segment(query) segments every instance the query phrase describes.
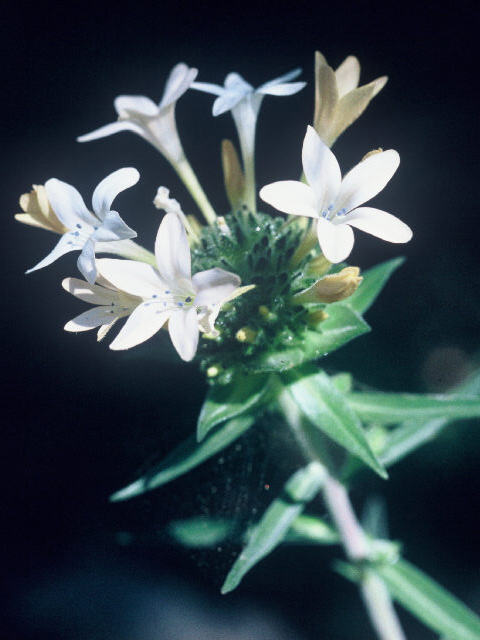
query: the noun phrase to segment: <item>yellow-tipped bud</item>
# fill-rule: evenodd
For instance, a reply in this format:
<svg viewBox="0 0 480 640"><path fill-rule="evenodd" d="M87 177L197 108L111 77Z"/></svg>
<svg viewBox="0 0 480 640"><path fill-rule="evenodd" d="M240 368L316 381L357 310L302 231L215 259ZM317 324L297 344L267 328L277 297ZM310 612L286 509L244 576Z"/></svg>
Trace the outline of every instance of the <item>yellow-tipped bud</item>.
<svg viewBox="0 0 480 640"><path fill-rule="evenodd" d="M206 370L206 374L208 378L212 378L216 377L222 372L222 368L218 365L214 365L210 367Z"/></svg>
<svg viewBox="0 0 480 640"><path fill-rule="evenodd" d="M331 303L343 300L351 296L357 289L363 278L359 274L361 270L357 267L346 267L338 273L325 276L307 289L295 295L292 300L294 304L317 303L321 302L326 303Z"/></svg>
<svg viewBox="0 0 480 640"><path fill-rule="evenodd" d="M277 318L276 314L271 311L267 306L263 305L260 305L258 309L259 314L262 318L268 322L271 321L275 320Z"/></svg>
<svg viewBox="0 0 480 640"><path fill-rule="evenodd" d="M236 339L241 342L254 343L257 336L257 332L250 327L246 326L237 331L236 335Z"/></svg>
<svg viewBox="0 0 480 640"><path fill-rule="evenodd" d="M316 276L320 277L326 274L329 270L331 266L331 261L330 263L322 253L320 255L312 259L309 263L306 271L308 275Z"/></svg>
<svg viewBox="0 0 480 640"><path fill-rule="evenodd" d="M316 310L307 314L307 322L308 326L313 327L326 320L330 315L323 310Z"/></svg>
<svg viewBox="0 0 480 640"><path fill-rule="evenodd" d="M57 217L50 205L47 197L46 188L42 185L33 185L33 189L30 193L26 193L21 196L19 202L24 213L17 213L14 218L23 223L38 227L43 228L56 233L65 234L68 230Z"/></svg>

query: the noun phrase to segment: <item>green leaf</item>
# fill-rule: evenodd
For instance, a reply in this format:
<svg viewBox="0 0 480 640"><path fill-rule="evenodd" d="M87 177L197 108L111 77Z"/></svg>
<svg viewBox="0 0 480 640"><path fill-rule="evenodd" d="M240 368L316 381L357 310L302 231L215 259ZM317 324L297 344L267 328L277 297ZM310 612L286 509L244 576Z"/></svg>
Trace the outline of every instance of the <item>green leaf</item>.
<svg viewBox="0 0 480 640"><path fill-rule="evenodd" d="M425 574L404 560L400 560L392 565L384 565L376 568L377 573L382 577L392 597L429 627L440 634L445 635L451 640L478 640L480 636L480 619L462 603Z"/></svg>
<svg viewBox="0 0 480 640"><path fill-rule="evenodd" d="M229 519L221 518L214 518L206 516L197 516L191 518L172 521L168 526L168 532L174 539L185 547L196 548L208 548L213 547L223 542L232 535L234 528L234 521Z"/></svg>
<svg viewBox="0 0 480 640"><path fill-rule="evenodd" d="M175 449L160 463L136 481L113 494L109 499L114 502L128 499L138 496L167 483L186 473L204 462L229 445L246 432L255 422L255 417L248 415L232 419L221 425L214 430L198 445L194 436L187 439Z"/></svg>
<svg viewBox="0 0 480 640"><path fill-rule="evenodd" d="M319 544L323 545L336 544L339 542L339 536L336 530L329 524L320 518L302 514L296 517L289 528L285 537L285 542L308 544Z"/></svg>
<svg viewBox="0 0 480 640"><path fill-rule="evenodd" d="M306 467L299 470L287 481L281 494L268 508L259 522L251 530L248 542L227 576L222 589L222 593L227 593L235 589L248 571L282 542L293 521L301 512L307 503L312 500L321 487L325 477L325 470L318 462L312 462Z"/></svg>
<svg viewBox="0 0 480 640"><path fill-rule="evenodd" d="M302 413L308 418L311 423L369 466L383 478L387 477L386 471L371 449L364 430L359 419L349 405L344 395L337 390L331 380L323 371L310 375L304 375L296 370L283 376L287 383L287 388Z"/></svg>
<svg viewBox="0 0 480 640"><path fill-rule="evenodd" d="M252 374L244 375L237 373L228 385L212 387L208 393L201 410L197 425L197 440L202 441L209 431L222 422L250 411L264 400L269 388L269 376Z"/></svg>
<svg viewBox="0 0 480 640"><path fill-rule="evenodd" d="M352 390L353 382L352 375L347 372L343 372L331 376L331 381L333 385L337 388L337 390L343 393L347 393Z"/></svg>
<svg viewBox="0 0 480 640"><path fill-rule="evenodd" d="M327 355L357 337L369 331L370 327L358 313L346 305L336 303L328 307L329 317L318 325L316 329L304 329L299 336L293 338L289 345L273 351L265 353L261 358L245 364L254 371L285 371L304 363Z"/></svg>
<svg viewBox="0 0 480 640"><path fill-rule="evenodd" d="M389 393L375 392L352 392L346 395L348 402L362 421L384 424L395 424L407 420L424 421L439 418L444 418L452 420L480 417L480 397L467 396L456 394L438 394L434 395L422 394Z"/></svg>
<svg viewBox="0 0 480 640"><path fill-rule="evenodd" d="M359 313L363 313L368 310L378 296L392 274L404 261L403 256L383 263L372 268L363 273L363 280L361 284L352 296L348 298L348 303L350 307Z"/></svg>

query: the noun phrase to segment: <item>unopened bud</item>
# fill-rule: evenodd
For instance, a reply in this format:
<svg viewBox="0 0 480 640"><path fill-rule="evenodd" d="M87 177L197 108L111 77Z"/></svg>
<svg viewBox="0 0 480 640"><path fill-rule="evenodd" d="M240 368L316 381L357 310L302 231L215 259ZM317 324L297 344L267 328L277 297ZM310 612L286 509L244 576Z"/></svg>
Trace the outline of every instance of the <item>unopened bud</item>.
<svg viewBox="0 0 480 640"><path fill-rule="evenodd" d="M206 374L208 378L212 378L216 377L220 374L222 370L221 366L214 365L210 367L206 370Z"/></svg>
<svg viewBox="0 0 480 640"><path fill-rule="evenodd" d="M20 198L19 203L24 213L19 213L14 216L19 222L46 229L56 233L63 234L68 230L58 218L50 205L44 185L33 185L33 191L23 194Z"/></svg>
<svg viewBox="0 0 480 640"><path fill-rule="evenodd" d="M251 328L247 326L248 327L244 327L237 331L236 335L236 339L241 342L254 343L257 336L257 332Z"/></svg>
<svg viewBox="0 0 480 640"><path fill-rule="evenodd" d="M260 305L258 309L259 315L265 320L269 322L277 319L277 315L270 310L267 306L263 305Z"/></svg>
<svg viewBox="0 0 480 640"><path fill-rule="evenodd" d="M309 288L295 295L292 300L294 304L317 303L321 302L326 303L331 303L340 301L349 297L355 292L363 278L359 276L360 270L358 267L346 267L338 273L325 276Z"/></svg>
<svg viewBox="0 0 480 640"><path fill-rule="evenodd" d="M327 319L328 319L329 315L328 313L321 309L308 313L307 318L307 322L308 326L313 327L317 325Z"/></svg>

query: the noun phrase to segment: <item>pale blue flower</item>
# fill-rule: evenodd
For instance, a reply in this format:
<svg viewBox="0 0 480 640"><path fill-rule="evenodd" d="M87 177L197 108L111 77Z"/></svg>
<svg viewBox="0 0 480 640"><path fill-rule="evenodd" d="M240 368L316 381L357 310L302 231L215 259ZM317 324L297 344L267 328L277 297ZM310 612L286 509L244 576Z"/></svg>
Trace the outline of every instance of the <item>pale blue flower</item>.
<svg viewBox="0 0 480 640"><path fill-rule="evenodd" d="M118 253L119 241L136 237L136 232L126 225L117 212L111 210L112 202L120 192L136 184L139 179L139 172L133 168L122 168L109 175L99 183L92 196L92 205L93 213L87 208L80 193L72 186L55 178L48 180L45 184L46 194L52 208L58 218L68 230L49 254L35 266L26 272L29 273L49 265L64 254L73 251L81 251L77 262L78 268L91 285L96 280L95 250ZM115 245L115 250L109 248L109 244Z"/></svg>

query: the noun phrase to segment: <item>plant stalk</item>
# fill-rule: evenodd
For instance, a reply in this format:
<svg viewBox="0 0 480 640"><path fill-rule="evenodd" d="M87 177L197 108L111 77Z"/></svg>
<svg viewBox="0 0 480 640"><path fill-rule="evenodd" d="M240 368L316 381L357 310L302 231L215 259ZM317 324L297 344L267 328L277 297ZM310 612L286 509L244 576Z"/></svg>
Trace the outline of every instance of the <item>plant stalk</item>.
<svg viewBox="0 0 480 640"><path fill-rule="evenodd" d="M278 400L279 406L294 436L306 457L310 460L315 460L328 467L322 491L325 503L331 517L337 528L347 558L356 564L369 559L370 548L368 539L356 517L346 489L342 483L332 474L330 460L321 460L317 452L310 442L304 427L304 418L297 405L291 397L288 390L284 389L280 394ZM380 640L406 640L386 586L379 576L367 569L362 571L362 576L359 583L360 593L368 614L371 623L377 635Z"/></svg>

